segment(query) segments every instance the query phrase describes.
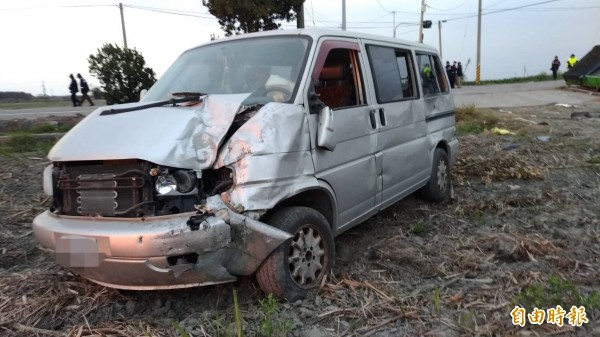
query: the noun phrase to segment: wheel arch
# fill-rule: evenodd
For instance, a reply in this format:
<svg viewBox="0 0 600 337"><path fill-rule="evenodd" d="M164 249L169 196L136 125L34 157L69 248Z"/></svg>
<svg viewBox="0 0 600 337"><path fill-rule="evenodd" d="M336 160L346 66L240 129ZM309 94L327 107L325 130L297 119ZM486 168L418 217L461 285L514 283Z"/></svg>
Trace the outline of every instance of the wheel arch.
<svg viewBox="0 0 600 337"><path fill-rule="evenodd" d="M337 221L337 204L334 192L330 185L323 181L319 180L319 185L311 188L300 190L295 194L277 203L265 216L267 218L276 211L282 208L294 206L303 206L313 208L323 215L328 222L333 233L336 233Z"/></svg>
<svg viewBox="0 0 600 337"><path fill-rule="evenodd" d="M450 158L451 155L450 150L451 152L450 147L448 143L445 139L441 139L437 144L433 151L435 151L435 149L439 148L445 151L448 157Z"/></svg>

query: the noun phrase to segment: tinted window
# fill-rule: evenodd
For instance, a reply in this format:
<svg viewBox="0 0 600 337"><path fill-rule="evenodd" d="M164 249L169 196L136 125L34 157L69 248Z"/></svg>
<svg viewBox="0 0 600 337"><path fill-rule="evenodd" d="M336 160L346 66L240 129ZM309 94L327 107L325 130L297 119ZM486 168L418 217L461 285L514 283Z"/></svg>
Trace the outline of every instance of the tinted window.
<svg viewBox="0 0 600 337"><path fill-rule="evenodd" d="M369 45L368 51L375 84L376 95L379 103L383 103L415 98L416 94L412 72L410 52L393 48Z"/></svg>

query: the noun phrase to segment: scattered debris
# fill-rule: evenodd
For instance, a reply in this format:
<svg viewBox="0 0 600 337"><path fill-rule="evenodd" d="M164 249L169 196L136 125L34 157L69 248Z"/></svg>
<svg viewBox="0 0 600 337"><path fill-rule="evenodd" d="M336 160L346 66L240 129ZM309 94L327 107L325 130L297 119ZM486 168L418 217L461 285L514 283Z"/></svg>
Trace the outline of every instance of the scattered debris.
<svg viewBox="0 0 600 337"><path fill-rule="evenodd" d="M587 118L591 118L589 112L572 112L570 118L574 120L579 120Z"/></svg>
<svg viewBox="0 0 600 337"><path fill-rule="evenodd" d="M537 136L536 139L543 142L549 142L551 140L551 136L539 135L541 136Z"/></svg>
<svg viewBox="0 0 600 337"><path fill-rule="evenodd" d="M520 146L519 144L515 143L509 143L505 145L504 145L502 149L502 150L507 151L518 149Z"/></svg>
<svg viewBox="0 0 600 337"><path fill-rule="evenodd" d="M509 130L496 127L495 127L491 129L491 132L497 135L515 135L515 133L510 131Z"/></svg>

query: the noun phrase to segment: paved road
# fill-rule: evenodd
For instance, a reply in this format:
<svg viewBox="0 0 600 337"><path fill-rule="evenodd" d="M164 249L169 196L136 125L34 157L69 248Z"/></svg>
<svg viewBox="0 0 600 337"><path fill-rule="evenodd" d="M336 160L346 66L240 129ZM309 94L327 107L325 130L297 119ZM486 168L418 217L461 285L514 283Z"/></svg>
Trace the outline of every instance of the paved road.
<svg viewBox="0 0 600 337"><path fill-rule="evenodd" d="M473 104L478 107L504 107L527 106L544 105L560 103L574 105L586 105L592 103L600 103L600 96L573 90L567 89L563 80L512 84L506 84L479 86L468 86L458 89L453 89L454 98L456 106ZM16 110L0 110L0 120L7 120L19 118L35 118L52 115L73 115L80 114L87 115L97 107L85 106L81 107L55 108L20 109Z"/></svg>
<svg viewBox="0 0 600 337"><path fill-rule="evenodd" d="M86 115L95 110L99 106L82 106L80 107L61 107L39 108L22 109L4 110L0 110L0 120L25 119L32 119L47 116L53 115L60 116L65 116L81 114Z"/></svg>
<svg viewBox="0 0 600 337"><path fill-rule="evenodd" d="M555 104L584 105L592 103L600 103L600 96L570 89L567 88L564 81L558 80L554 81L536 82L512 84L487 85L483 86L468 86L457 89L453 89L454 98L456 106L467 105L473 104L478 107L505 107L528 106Z"/></svg>

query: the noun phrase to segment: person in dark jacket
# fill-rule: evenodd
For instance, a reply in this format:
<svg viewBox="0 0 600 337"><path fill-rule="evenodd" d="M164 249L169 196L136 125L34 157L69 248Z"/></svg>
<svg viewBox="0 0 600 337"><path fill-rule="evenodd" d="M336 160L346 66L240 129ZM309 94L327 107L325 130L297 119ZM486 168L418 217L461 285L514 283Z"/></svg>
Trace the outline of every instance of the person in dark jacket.
<svg viewBox="0 0 600 337"><path fill-rule="evenodd" d="M551 64L551 70L553 75L553 79L556 80L557 78L557 73L560 67L561 63L558 58L558 56L555 56L555 57Z"/></svg>
<svg viewBox="0 0 600 337"><path fill-rule="evenodd" d="M77 98L76 94L79 90L78 89L78 85L73 74L70 74L69 76L71 80L69 87L69 90L71 94L71 98L73 106L74 107L81 105Z"/></svg>
<svg viewBox="0 0 600 337"><path fill-rule="evenodd" d="M462 87L463 75L463 70L461 62L458 62L456 69L456 84L457 88L461 88Z"/></svg>
<svg viewBox="0 0 600 337"><path fill-rule="evenodd" d="M455 86L456 74L456 67L455 63L452 65L451 66L449 61L447 61L446 64L446 70L447 74L450 84L451 88L454 88Z"/></svg>
<svg viewBox="0 0 600 337"><path fill-rule="evenodd" d="M94 106L94 104L90 97L88 96L89 88L89 87L86 80L78 73L76 78L79 78L82 95L80 103L81 106L85 101L87 99L90 104L90 106Z"/></svg>

